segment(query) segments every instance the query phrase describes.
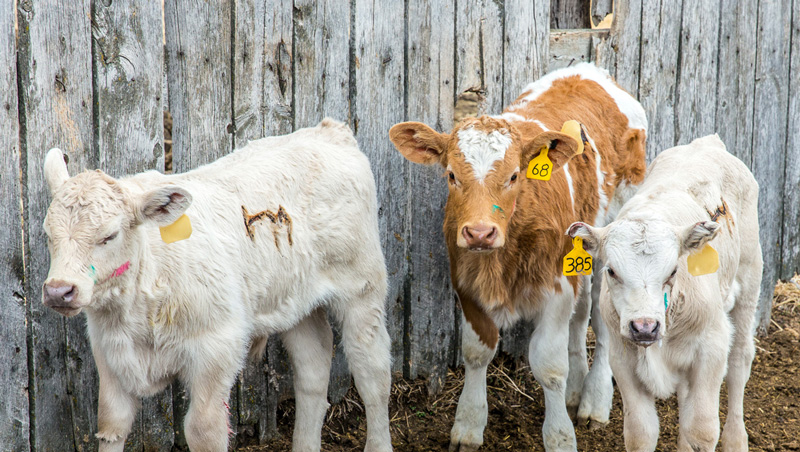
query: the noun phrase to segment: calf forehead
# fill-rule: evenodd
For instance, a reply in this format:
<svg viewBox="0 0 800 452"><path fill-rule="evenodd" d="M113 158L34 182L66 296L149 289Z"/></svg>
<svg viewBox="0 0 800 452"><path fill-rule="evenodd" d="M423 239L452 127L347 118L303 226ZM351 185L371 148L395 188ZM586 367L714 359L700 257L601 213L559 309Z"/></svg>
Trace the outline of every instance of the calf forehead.
<svg viewBox="0 0 800 452"><path fill-rule="evenodd" d="M102 173L94 172L84 172L66 181L53 196L53 200L48 210L48 223L55 224L76 225L100 220L120 213L127 204L122 190L115 181Z"/></svg>
<svg viewBox="0 0 800 452"><path fill-rule="evenodd" d="M507 151L512 143L512 138L507 129L489 129L480 127L470 126L457 131L458 142L458 148L463 158L464 162L470 166L476 179L482 181L494 167L495 163L504 159Z"/></svg>
<svg viewBox="0 0 800 452"><path fill-rule="evenodd" d="M677 240L674 231L664 221L650 221L642 219L629 221L621 221L615 224L610 228L606 241L606 246L618 251L624 249L636 255L643 255L647 256L662 255L666 257L677 252Z"/></svg>

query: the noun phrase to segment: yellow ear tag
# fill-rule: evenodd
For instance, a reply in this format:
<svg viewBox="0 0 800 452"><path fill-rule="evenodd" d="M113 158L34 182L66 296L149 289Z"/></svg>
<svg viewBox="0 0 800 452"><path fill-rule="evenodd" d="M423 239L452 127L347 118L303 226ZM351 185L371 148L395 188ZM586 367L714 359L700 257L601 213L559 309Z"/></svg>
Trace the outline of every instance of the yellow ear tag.
<svg viewBox="0 0 800 452"><path fill-rule="evenodd" d="M539 155L530 161L527 171L527 178L547 181L550 180L553 166L551 161L548 157L549 148L545 146L541 150Z"/></svg>
<svg viewBox="0 0 800 452"><path fill-rule="evenodd" d="M575 120L569 120L564 123L562 127L561 132L570 136L575 139L578 144L577 154L582 154L584 150L584 144L582 139L582 135L581 126L579 122Z"/></svg>
<svg viewBox="0 0 800 452"><path fill-rule="evenodd" d="M718 252L707 243L701 251L689 255L687 259L688 269L689 273L694 276L700 276L716 272L719 267L719 261Z"/></svg>
<svg viewBox="0 0 800 452"><path fill-rule="evenodd" d="M573 240L573 249L563 258L563 273L565 276L588 275L592 274L593 261L591 256L584 250L581 237L575 237Z"/></svg>
<svg viewBox="0 0 800 452"><path fill-rule="evenodd" d="M192 233L192 227L191 222L188 216L184 214L173 223L167 226L159 227L162 240L166 243L171 243L189 238Z"/></svg>

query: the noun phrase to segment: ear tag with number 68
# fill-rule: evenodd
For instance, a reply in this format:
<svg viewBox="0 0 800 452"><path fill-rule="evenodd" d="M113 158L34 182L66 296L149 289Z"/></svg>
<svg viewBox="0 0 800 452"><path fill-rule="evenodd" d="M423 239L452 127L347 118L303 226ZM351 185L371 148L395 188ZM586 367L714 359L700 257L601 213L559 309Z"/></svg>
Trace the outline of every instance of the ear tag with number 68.
<svg viewBox="0 0 800 452"><path fill-rule="evenodd" d="M527 178L548 181L551 175L553 166L551 161L548 157L548 147L544 146L541 150L538 156L530 161L527 171Z"/></svg>
<svg viewBox="0 0 800 452"><path fill-rule="evenodd" d="M704 275L716 272L719 267L719 259L717 251L707 243L702 250L696 253L690 254L687 258L688 270L691 275L696 276Z"/></svg>
<svg viewBox="0 0 800 452"><path fill-rule="evenodd" d="M565 276L592 275L593 258L584 250L581 236L573 238L573 249L563 258L563 273Z"/></svg>

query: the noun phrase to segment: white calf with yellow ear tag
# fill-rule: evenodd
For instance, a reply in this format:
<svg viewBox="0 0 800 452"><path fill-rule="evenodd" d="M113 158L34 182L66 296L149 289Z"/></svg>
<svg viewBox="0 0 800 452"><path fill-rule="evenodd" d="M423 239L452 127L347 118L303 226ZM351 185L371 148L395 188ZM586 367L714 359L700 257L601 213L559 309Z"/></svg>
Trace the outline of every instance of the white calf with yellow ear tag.
<svg viewBox="0 0 800 452"><path fill-rule="evenodd" d="M695 276L699 276L714 273L719 269L719 259L717 251L707 243L703 249L696 253L690 254L687 258L688 270L691 275Z"/></svg>
<svg viewBox="0 0 800 452"><path fill-rule="evenodd" d="M192 233L192 226L189 217L185 213L175 221L175 222L167 226L159 227L162 240L166 243L171 243L189 238Z"/></svg>
<svg viewBox="0 0 800 452"><path fill-rule="evenodd" d="M570 136L575 139L578 144L577 153L579 155L583 153L584 149L584 143L582 137L581 126L579 122L575 120L569 120L564 123L562 127L561 132Z"/></svg>

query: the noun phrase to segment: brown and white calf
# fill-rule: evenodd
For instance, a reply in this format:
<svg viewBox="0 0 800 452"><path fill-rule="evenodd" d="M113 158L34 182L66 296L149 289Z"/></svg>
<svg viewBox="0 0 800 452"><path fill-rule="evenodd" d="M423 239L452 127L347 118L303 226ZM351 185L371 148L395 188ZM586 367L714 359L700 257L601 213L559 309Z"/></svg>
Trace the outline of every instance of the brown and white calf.
<svg viewBox="0 0 800 452"><path fill-rule="evenodd" d="M487 418L486 370L497 349L500 331L524 317L535 322L528 353L531 370L544 391L546 407L543 435L547 451L576 450L574 430L568 412L602 424L607 423L613 392L606 344L607 333L597 316L591 316L598 343L591 372L586 363L585 338L591 304L591 277L563 277L561 260L573 246L564 232L573 221L589 218L596 225L606 225L644 177L646 117L640 104L616 85L607 72L589 64L581 64L553 72L528 86L520 97L499 116L465 119L450 133L440 133L419 122L400 123L391 128L390 137L397 149L411 162L443 166L449 189L443 228L450 256L451 278L463 309L462 345L466 376L451 435L451 450L476 450L482 443ZM528 164L544 147L548 148L554 169L550 181L526 179ZM559 132L567 120L578 120L584 127L576 136ZM579 142L585 142L585 151L577 156Z"/></svg>
<svg viewBox="0 0 800 452"><path fill-rule="evenodd" d="M616 221L602 228L576 223L569 228L570 235L583 237L585 248L602 257L606 266L602 272L604 281L599 307L610 331L611 365L623 400L625 445L628 451L652 451L656 449L660 426L653 398L667 398L677 391L680 414L678 451L714 451L719 437L719 396L723 377L728 384L728 414L723 433L723 451L748 451L748 439L743 420L743 397L754 353L752 330L760 289L763 263L759 241L758 202L758 184L746 166L728 152L718 136L709 136L663 152L654 160L638 193L623 208ZM716 251L719 267L715 272L698 276L689 273L688 255L704 248L707 243Z"/></svg>
<svg viewBox="0 0 800 452"><path fill-rule="evenodd" d="M53 197L44 224L52 261L43 289L43 303L69 317L85 311L89 336L99 375L98 438L101 452L122 451L142 397L153 395L177 377L188 387L190 403L184 425L187 444L192 451L225 452L228 448L229 419L226 407L230 390L249 353L259 356L270 334L279 333L293 363L296 405L293 450L319 451L332 355L332 333L325 311L341 322L343 345L368 418L366 451L391 451L388 412L390 381L389 337L384 324L386 273L378 235L376 190L369 164L346 125L325 118L319 125L284 136L261 139L212 163L184 174L165 175L152 171L117 180L99 171L87 171L70 178L60 149L51 150L45 161L45 175ZM166 244L158 228L172 224L186 213L194 229L188 239Z"/></svg>

